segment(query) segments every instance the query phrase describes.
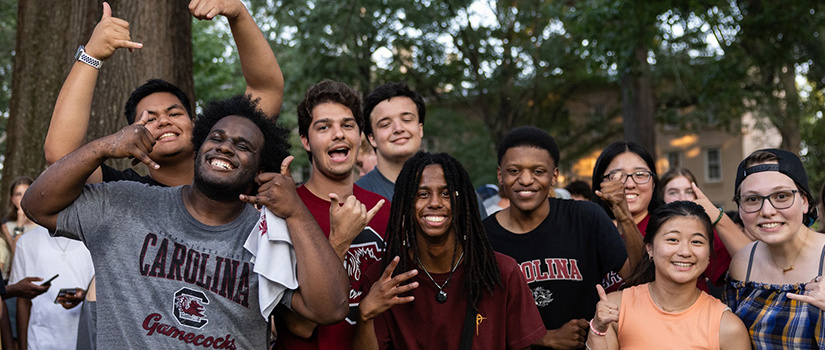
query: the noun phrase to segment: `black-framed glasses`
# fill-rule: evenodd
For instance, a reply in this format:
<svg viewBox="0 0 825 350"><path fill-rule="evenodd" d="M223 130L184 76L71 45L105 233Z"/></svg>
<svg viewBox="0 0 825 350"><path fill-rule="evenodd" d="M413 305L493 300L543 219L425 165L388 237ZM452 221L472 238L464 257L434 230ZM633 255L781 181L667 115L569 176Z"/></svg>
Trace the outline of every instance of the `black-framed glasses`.
<svg viewBox="0 0 825 350"><path fill-rule="evenodd" d="M800 190L781 190L765 196L754 194L734 197L734 201L736 202L740 209L747 213L752 213L760 211L763 207L765 200L768 200L775 209L786 209L791 207L794 203L795 199L795 195Z"/></svg>
<svg viewBox="0 0 825 350"><path fill-rule="evenodd" d="M628 178L632 178L636 184L643 184L647 183L651 180L652 176L652 172L648 171L637 171L630 173L626 173L619 171L615 171L607 174L603 176L603 181L620 181L625 184Z"/></svg>

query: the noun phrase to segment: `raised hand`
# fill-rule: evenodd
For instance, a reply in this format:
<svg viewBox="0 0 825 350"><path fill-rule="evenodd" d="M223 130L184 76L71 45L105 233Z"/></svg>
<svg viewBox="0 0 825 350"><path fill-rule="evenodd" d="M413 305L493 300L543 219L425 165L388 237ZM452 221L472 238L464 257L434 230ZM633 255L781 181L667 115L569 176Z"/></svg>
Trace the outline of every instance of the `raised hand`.
<svg viewBox="0 0 825 350"><path fill-rule="evenodd" d="M265 206L274 214L282 218L287 219L297 212L301 206L295 205L297 203L302 205L302 202L297 194L289 167L294 158L293 156L288 156L283 160L280 173L262 173L257 176L256 181L260 184L257 196L240 195L240 200L252 204Z"/></svg>
<svg viewBox="0 0 825 350"><path fill-rule="evenodd" d="M366 321L371 319L386 311L395 305L408 303L414 300L414 296L398 296L418 287L418 282L414 282L404 285L400 284L418 274L416 269L392 277L393 272L399 262L400 258L396 256L385 269L379 280L375 282L369 292L361 301L359 305L359 321Z"/></svg>
<svg viewBox="0 0 825 350"><path fill-rule="evenodd" d="M247 11L246 7L239 0L192 0L189 4L190 13L196 18L200 20L211 20L218 15L222 15L230 19L235 18Z"/></svg>
<svg viewBox="0 0 825 350"><path fill-rule="evenodd" d="M87 54L100 60L105 60L111 57L118 48L127 48L131 51L134 49L139 49L143 47L142 43L135 42L131 41L128 22L120 18L112 17L112 11L110 6L107 2L103 2L103 14L101 20L96 26L90 39L85 48Z"/></svg>
<svg viewBox="0 0 825 350"><path fill-rule="evenodd" d="M592 327L597 331L601 333L606 333L612 322L617 322L619 317L619 308L617 304L612 302L608 299L603 287L597 283L596 287L600 300L597 304L596 312L592 321Z"/></svg>
<svg viewBox="0 0 825 350"><path fill-rule="evenodd" d="M354 195L349 196L343 204L339 204L340 199L337 194L331 193L329 195L331 201L330 208L330 231L329 240L339 257L343 257L352 242L364 229L383 205L385 201L382 199L372 208L368 211L365 205L356 199Z"/></svg>
<svg viewBox="0 0 825 350"><path fill-rule="evenodd" d="M601 190L595 191L596 195L606 202L610 206L615 218L618 220L626 219L628 218L632 219L632 215L630 212L624 192L624 183L618 180L612 181L603 181L601 184Z"/></svg>
<svg viewBox="0 0 825 350"><path fill-rule="evenodd" d="M822 276L817 276L805 285L805 290L803 294L789 293L786 294L789 299L805 302L817 307L821 310L825 310L825 282L822 281Z"/></svg>
<svg viewBox="0 0 825 350"><path fill-rule="evenodd" d="M132 157L141 162L154 169L158 169L160 166L152 160L149 156L156 141L152 134L144 127L149 119L149 114L145 111L142 112L138 121L133 124L123 128L114 134L107 136L95 141L100 143L100 147L101 151L106 158L112 158L116 159L123 158Z"/></svg>

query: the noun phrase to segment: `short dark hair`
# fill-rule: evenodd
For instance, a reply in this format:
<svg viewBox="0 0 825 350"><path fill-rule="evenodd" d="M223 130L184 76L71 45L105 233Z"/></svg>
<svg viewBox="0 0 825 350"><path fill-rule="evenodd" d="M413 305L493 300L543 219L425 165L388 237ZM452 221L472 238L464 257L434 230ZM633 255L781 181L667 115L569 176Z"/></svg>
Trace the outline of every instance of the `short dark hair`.
<svg viewBox="0 0 825 350"><path fill-rule="evenodd" d="M661 227L667 222L676 217L694 217L700 221L707 236L711 257L714 252L713 248L714 236L713 226L709 217L703 207L695 203L688 201L675 201L659 207L651 214L643 241L645 246L652 243L655 238L659 233ZM625 288L651 282L655 280L655 265L647 256L646 248L643 247L642 258L637 265L631 275L627 278L626 282L622 288Z"/></svg>
<svg viewBox="0 0 825 350"><path fill-rule="evenodd" d="M629 152L638 155L645 162L651 173L654 188L651 200L648 206L648 212L653 213L663 202L662 196L659 193L660 189L658 176L656 170L655 163L651 155L640 145L634 142L617 141L605 148L597 159L593 172L591 185L594 192L600 190L602 181L608 166L614 158L623 153ZM603 207L611 218L613 218L613 214L608 205L600 199L599 202Z"/></svg>
<svg viewBox="0 0 825 350"><path fill-rule="evenodd" d="M297 112L300 136L307 136L309 127L313 120L312 111L316 106L325 103L338 103L348 108L351 112L360 130L364 129L364 120L362 112L362 101L360 95L355 89L344 83L326 79L309 87L306 92L305 97L300 103L297 108Z"/></svg>
<svg viewBox="0 0 825 350"><path fill-rule="evenodd" d="M169 93L178 98L191 120L192 119L196 118L192 111L190 100L186 94L178 87L168 82L161 79L151 79L132 92L124 107L125 116L129 125L133 124L135 121L137 111L136 110L138 103L144 98L152 94L163 92Z"/></svg>
<svg viewBox="0 0 825 350"><path fill-rule="evenodd" d="M593 194L590 185L585 181L580 180L576 180L568 184L565 188L572 195L578 195L584 198L590 198Z"/></svg>
<svg viewBox="0 0 825 350"><path fill-rule="evenodd" d="M501 165L502 158L508 149L521 146L525 146L547 150L554 162L556 167L559 167L560 154L558 147L554 139L545 131L539 128L531 126L525 126L513 129L504 136L498 146L498 164Z"/></svg>
<svg viewBox="0 0 825 350"><path fill-rule="evenodd" d="M402 80L397 82L390 82L380 85L371 91L364 100L364 107L363 114L366 120L363 130L365 135L370 135L373 133L370 114L376 106L383 101L398 96L408 97L413 101L417 108L419 123L423 125L425 120L426 110L426 106L423 97L417 92L413 90Z"/></svg>
<svg viewBox="0 0 825 350"><path fill-rule="evenodd" d="M214 126L221 119L228 116L239 116L251 120L261 131L264 137L264 146L261 152L259 168L265 172L280 172L281 163L289 154L290 145L288 141L289 130L272 122L278 118L269 119L263 111L257 107L257 99L253 100L250 95L238 95L228 99L210 102L201 115L199 115L194 125L192 139L196 154Z"/></svg>

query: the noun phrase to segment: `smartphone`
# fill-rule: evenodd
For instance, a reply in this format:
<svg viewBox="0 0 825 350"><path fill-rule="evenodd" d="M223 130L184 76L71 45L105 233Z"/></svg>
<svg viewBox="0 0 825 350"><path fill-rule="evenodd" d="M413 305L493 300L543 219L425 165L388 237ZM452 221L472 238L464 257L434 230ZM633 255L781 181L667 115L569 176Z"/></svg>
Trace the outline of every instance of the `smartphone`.
<svg viewBox="0 0 825 350"><path fill-rule="evenodd" d="M77 293L78 289L76 288L61 288L58 293L54 301L55 304L59 304L58 300L60 297L64 297L67 295L73 295Z"/></svg>
<svg viewBox="0 0 825 350"><path fill-rule="evenodd" d="M57 274L55 275L49 279L42 283L41 282L41 286L43 286L50 285L53 280L59 276L59 274Z"/></svg>

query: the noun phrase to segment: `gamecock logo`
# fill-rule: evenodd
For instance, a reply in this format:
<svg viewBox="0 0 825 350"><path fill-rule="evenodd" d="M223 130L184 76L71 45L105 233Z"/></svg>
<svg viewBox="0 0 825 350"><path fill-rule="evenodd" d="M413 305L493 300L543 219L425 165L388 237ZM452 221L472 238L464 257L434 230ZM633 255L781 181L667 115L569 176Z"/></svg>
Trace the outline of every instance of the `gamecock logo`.
<svg viewBox="0 0 825 350"><path fill-rule="evenodd" d="M209 304L207 296L202 292L186 288L182 288L174 294L173 313L178 322L183 325L199 329L209 322L205 315L205 306Z"/></svg>

